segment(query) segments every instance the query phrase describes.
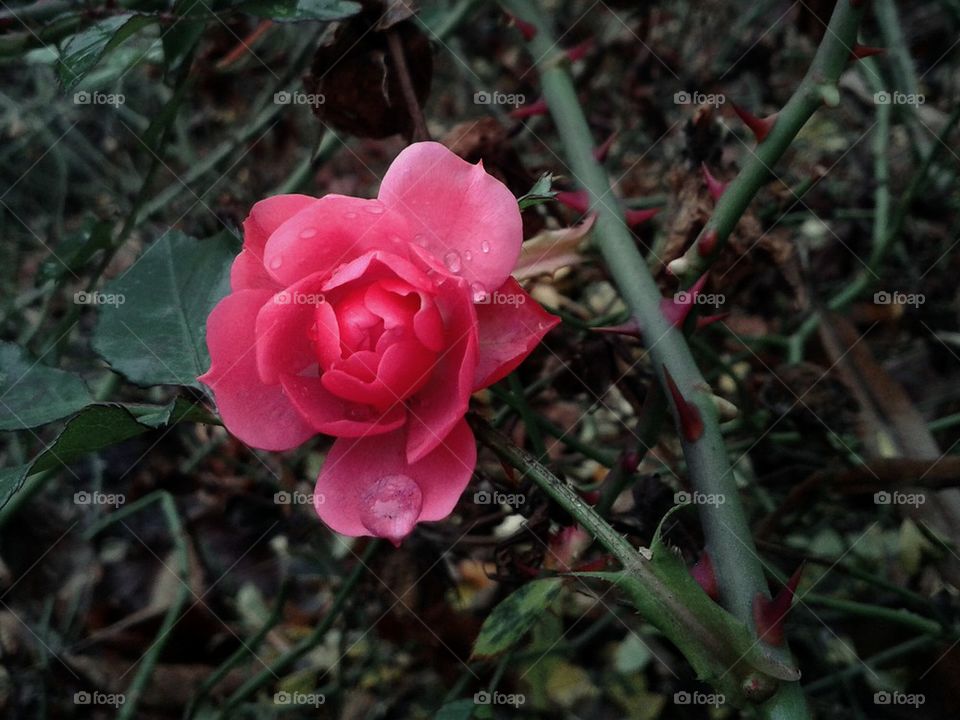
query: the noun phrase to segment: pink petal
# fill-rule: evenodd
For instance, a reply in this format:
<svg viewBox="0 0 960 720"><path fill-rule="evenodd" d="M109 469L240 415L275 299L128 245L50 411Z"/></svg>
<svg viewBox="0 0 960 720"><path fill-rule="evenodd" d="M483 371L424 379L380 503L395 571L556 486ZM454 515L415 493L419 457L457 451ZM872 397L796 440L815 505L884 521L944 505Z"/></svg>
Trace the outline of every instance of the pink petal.
<svg viewBox="0 0 960 720"><path fill-rule="evenodd" d="M357 437L381 434L397 429L405 423L406 410L400 403L385 411L379 411L372 407L344 400L334 395L324 387L319 377L307 376L283 375L282 385L290 401L304 418L308 420L314 432L341 437Z"/></svg>
<svg viewBox="0 0 960 720"><path fill-rule="evenodd" d="M261 382L257 368L254 327L259 309L271 298L271 292L263 290L244 290L227 296L216 306L207 319L207 342L212 361L210 370L199 379L213 391L222 420L229 431L248 445L266 450L280 451L296 447L315 434L315 430L300 416L279 385L266 385Z"/></svg>
<svg viewBox="0 0 960 720"><path fill-rule="evenodd" d="M318 200L317 198L296 194L288 194L270 197L262 200L253 205L248 216L243 223L244 249L250 250L255 257L262 259L264 246L272 233L287 220Z"/></svg>
<svg viewBox="0 0 960 720"><path fill-rule="evenodd" d="M469 481L476 463L476 446L472 433L464 420L460 420L438 447L417 462L409 463L405 451L407 441L405 428L373 438L339 439L328 454L316 485L315 508L321 519L333 530L344 535L386 537L397 545L413 528L417 522L442 520L451 513Z"/></svg>
<svg viewBox="0 0 960 720"><path fill-rule="evenodd" d="M477 320L469 290L464 282L453 278L447 278L438 287L437 304L443 316L447 343L437 359L430 379L426 386L409 400L409 426L407 444L408 461L415 462L424 457L440 443L467 411L477 362Z"/></svg>
<svg viewBox="0 0 960 720"><path fill-rule="evenodd" d="M335 195L328 195L317 200L281 225L270 237L264 249L264 264L271 276L283 286L289 285L315 272L330 272L368 251L376 249L385 249L404 255L411 234L403 216L391 210L379 201Z"/></svg>
<svg viewBox="0 0 960 720"><path fill-rule="evenodd" d="M319 307L327 304L319 301L324 297L320 289L323 279L321 275L315 274L292 286L273 295L260 310L256 322L257 347L256 351L258 368L262 382L270 384L279 384L281 374L297 374L318 361L314 340L318 332L312 329L317 324Z"/></svg>
<svg viewBox="0 0 960 720"><path fill-rule="evenodd" d="M464 278L470 283L479 283L489 288L498 287L511 272L519 255L522 238L522 223L517 201L507 187L484 170L481 163L472 166L439 143L423 142L410 145L397 156L382 181L379 197L386 206L406 215L413 233L414 243L419 243L445 264L447 270Z"/></svg>
<svg viewBox="0 0 960 720"><path fill-rule="evenodd" d="M560 322L560 318L545 311L514 279L510 278L496 291L487 297L488 304L476 304L479 338L479 359L474 379L474 390L489 386L506 376L519 365L549 331Z"/></svg>
<svg viewBox="0 0 960 720"><path fill-rule="evenodd" d="M246 289L269 289L276 291L281 287L275 283L266 271L260 258L252 250L244 249L236 257L231 267L230 280L231 288L234 292Z"/></svg>

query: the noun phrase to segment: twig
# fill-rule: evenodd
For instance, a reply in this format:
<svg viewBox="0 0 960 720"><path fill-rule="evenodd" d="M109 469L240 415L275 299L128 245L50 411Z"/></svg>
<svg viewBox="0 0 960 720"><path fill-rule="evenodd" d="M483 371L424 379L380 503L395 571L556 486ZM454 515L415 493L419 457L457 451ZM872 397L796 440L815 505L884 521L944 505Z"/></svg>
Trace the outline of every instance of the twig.
<svg viewBox="0 0 960 720"><path fill-rule="evenodd" d="M412 141L414 142L430 140L430 136L411 78L401 38L395 28L391 28L386 34L389 48L396 68L400 85L411 120L413 124L412 131Z"/></svg>

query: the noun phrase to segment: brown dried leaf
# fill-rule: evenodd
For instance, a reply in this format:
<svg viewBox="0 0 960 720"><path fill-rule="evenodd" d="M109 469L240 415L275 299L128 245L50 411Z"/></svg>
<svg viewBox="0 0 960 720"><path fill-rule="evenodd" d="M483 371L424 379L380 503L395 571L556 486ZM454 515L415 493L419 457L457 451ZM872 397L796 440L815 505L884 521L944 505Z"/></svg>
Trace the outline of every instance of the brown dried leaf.
<svg viewBox="0 0 960 720"><path fill-rule="evenodd" d="M595 215L591 215L578 225L558 230L545 230L523 244L519 260L513 274L516 279L521 280L545 274L552 274L565 267L578 264L585 259L578 249L584 239L589 233L595 221Z"/></svg>

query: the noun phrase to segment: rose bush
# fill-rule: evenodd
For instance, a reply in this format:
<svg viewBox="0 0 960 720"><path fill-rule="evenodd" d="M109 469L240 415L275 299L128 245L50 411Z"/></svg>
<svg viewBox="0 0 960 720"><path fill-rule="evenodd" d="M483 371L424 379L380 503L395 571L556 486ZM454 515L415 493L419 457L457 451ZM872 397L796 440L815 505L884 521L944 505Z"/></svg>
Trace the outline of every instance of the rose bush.
<svg viewBox="0 0 960 720"><path fill-rule="evenodd" d="M411 144L395 159L384 177L376 200L341 196L280 195L257 202L244 223L244 244L231 269L231 293L213 309L206 326L212 368L199 379L212 390L226 429L251 447L277 451L293 448L318 433L337 437L317 481L315 507L322 520L336 532L354 536L373 535L399 542L420 521L439 521L451 512L470 479L476 460L476 443L464 417L472 393L499 380L515 368L559 319L545 312L510 275L521 251L522 223L516 199L500 181L434 142Z"/></svg>

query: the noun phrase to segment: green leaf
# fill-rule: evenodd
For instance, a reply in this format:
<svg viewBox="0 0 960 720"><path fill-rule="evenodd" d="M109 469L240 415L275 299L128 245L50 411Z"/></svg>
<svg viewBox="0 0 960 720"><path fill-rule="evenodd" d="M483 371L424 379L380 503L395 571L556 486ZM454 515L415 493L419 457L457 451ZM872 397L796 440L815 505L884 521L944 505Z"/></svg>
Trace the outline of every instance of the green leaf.
<svg viewBox="0 0 960 720"><path fill-rule="evenodd" d="M236 252L236 239L231 233L222 233L210 239L199 241L172 229L147 249L138 261L126 272L105 287L104 294L119 301L113 304L101 304L93 341L94 348L112 368L133 382L143 386L170 384L201 387L195 378L209 368L209 357L205 342L207 316L213 308L229 291L229 268Z"/></svg>
<svg viewBox="0 0 960 720"><path fill-rule="evenodd" d="M553 175L550 173L544 173L536 182L529 192L518 199L519 208L522 211L528 208L551 200L555 198L557 192L552 189Z"/></svg>
<svg viewBox="0 0 960 720"><path fill-rule="evenodd" d="M515 591L498 605L484 621L474 647L472 657L482 659L494 657L504 652L521 639L558 595L562 585L560 577L531 581Z"/></svg>
<svg viewBox="0 0 960 720"><path fill-rule="evenodd" d="M50 367L32 359L23 348L12 343L2 342L0 346L0 430L18 430L35 427L62 418L79 410L93 401L86 384L80 377L68 372Z"/></svg>
<svg viewBox="0 0 960 720"><path fill-rule="evenodd" d="M68 422L55 440L32 461L24 465L0 470L0 507L4 506L20 488L28 475L51 469L70 462L85 454L130 438L152 429L136 420L132 414L121 405L105 404L90 406Z"/></svg>
<svg viewBox="0 0 960 720"><path fill-rule="evenodd" d="M102 19L69 39L62 49L58 66L58 76L64 88L68 91L76 87L107 53L118 46L138 31L155 22L155 18L149 16L130 13L125 13Z"/></svg>
<svg viewBox="0 0 960 720"><path fill-rule="evenodd" d="M207 20L215 17L203 0L176 0L172 10L173 14L179 16L178 20L164 31L161 38L166 66L168 73L179 69L181 65L188 56L202 35L206 27Z"/></svg>
<svg viewBox="0 0 960 720"><path fill-rule="evenodd" d="M39 278L42 282L63 279L68 273L76 275L82 270L94 253L109 246L111 241L112 222L88 220L81 230L68 235L57 245L55 254L44 260L40 267Z"/></svg>
<svg viewBox="0 0 960 720"><path fill-rule="evenodd" d="M292 22L306 20L317 20L326 21L342 19L357 14L361 9L361 4L347 0L248 0L239 4L236 9L259 17L266 18L281 22Z"/></svg>
<svg viewBox="0 0 960 720"><path fill-rule="evenodd" d="M470 720L472 717L476 708L475 700L462 698L445 704L437 712L434 720Z"/></svg>

